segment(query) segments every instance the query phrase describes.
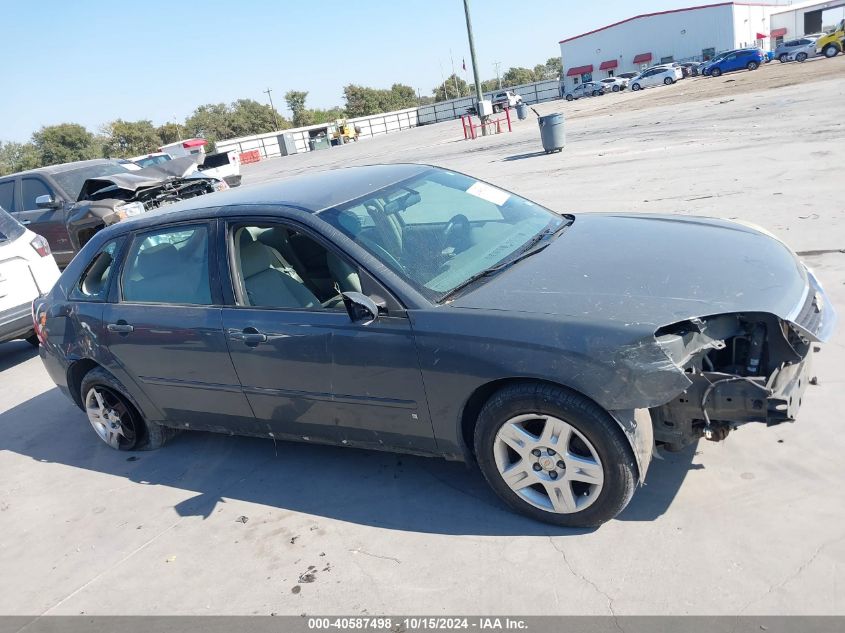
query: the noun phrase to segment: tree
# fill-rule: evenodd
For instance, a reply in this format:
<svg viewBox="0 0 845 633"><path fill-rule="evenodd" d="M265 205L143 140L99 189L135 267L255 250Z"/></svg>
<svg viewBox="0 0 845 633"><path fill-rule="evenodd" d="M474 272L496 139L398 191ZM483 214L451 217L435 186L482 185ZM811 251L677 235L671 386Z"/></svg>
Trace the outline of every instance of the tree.
<svg viewBox="0 0 845 633"><path fill-rule="evenodd" d="M167 122L157 128L156 132L161 140L162 144L167 144L176 142L182 140L183 136L182 127L177 123Z"/></svg>
<svg viewBox="0 0 845 633"><path fill-rule="evenodd" d="M292 90L285 93L285 98L287 105L293 116L293 123L295 127L299 127L309 125L313 122L306 109L305 104L308 93L307 91L298 91Z"/></svg>
<svg viewBox="0 0 845 633"><path fill-rule="evenodd" d="M562 58L558 56L547 59L545 64L546 70L546 79L557 79L561 78L563 71Z"/></svg>
<svg viewBox="0 0 845 633"><path fill-rule="evenodd" d="M49 165L90 159L98 157L101 153L101 149L97 144L95 136L82 125L69 123L63 123L56 125L43 127L32 135L32 142L37 152L40 165Z"/></svg>
<svg viewBox="0 0 845 633"><path fill-rule="evenodd" d="M228 107L223 103L202 105L196 108L192 114L185 122L186 137L201 137L213 142L223 139L233 138L235 135L230 124Z"/></svg>
<svg viewBox="0 0 845 633"><path fill-rule="evenodd" d="M380 98L377 90L372 88L353 84L349 84L343 88L346 112L351 117L365 116L378 113L380 110Z"/></svg>
<svg viewBox="0 0 845 633"><path fill-rule="evenodd" d="M490 80L485 80L481 82L481 88L483 93L495 91L499 88L499 84L498 79L488 79Z"/></svg>
<svg viewBox="0 0 845 633"><path fill-rule="evenodd" d="M419 100L413 87L406 85L397 83L392 85L387 96L388 102L386 103L387 109L382 111L399 110L412 107L417 106Z"/></svg>
<svg viewBox="0 0 845 633"><path fill-rule="evenodd" d="M132 156L154 152L162 145L162 141L155 128L150 120L142 120L133 122L117 119L104 126L103 131L105 138L103 146L103 156L108 157L127 158Z"/></svg>
<svg viewBox="0 0 845 633"><path fill-rule="evenodd" d="M31 143L7 142L0 142L0 175L4 175L36 168L40 166L38 153L35 146Z"/></svg>
<svg viewBox="0 0 845 633"><path fill-rule="evenodd" d="M532 70L522 67L512 67L507 70L502 77L502 83L503 87L510 87L535 82L534 73Z"/></svg>
<svg viewBox="0 0 845 633"><path fill-rule="evenodd" d="M246 136L274 131L290 127L290 122L267 104L263 104L251 99L241 99L232 103L230 107L230 124L235 136Z"/></svg>
<svg viewBox="0 0 845 633"><path fill-rule="evenodd" d="M437 102L460 97L470 96L472 93L468 84L462 79L455 74L451 74L442 84L434 88L433 92Z"/></svg>

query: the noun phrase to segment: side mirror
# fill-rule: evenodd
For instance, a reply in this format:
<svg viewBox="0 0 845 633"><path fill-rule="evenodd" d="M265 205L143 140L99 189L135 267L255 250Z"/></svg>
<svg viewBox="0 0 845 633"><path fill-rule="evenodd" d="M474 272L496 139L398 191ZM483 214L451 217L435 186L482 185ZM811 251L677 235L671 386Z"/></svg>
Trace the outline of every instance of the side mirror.
<svg viewBox="0 0 845 633"><path fill-rule="evenodd" d="M350 318L353 322L368 325L377 319L379 314L379 308L376 302L368 296L358 292L351 291L342 293L344 303Z"/></svg>
<svg viewBox="0 0 845 633"><path fill-rule="evenodd" d="M37 208L48 209L54 209L60 207L61 203L57 201L51 194L44 194L36 197L35 202Z"/></svg>

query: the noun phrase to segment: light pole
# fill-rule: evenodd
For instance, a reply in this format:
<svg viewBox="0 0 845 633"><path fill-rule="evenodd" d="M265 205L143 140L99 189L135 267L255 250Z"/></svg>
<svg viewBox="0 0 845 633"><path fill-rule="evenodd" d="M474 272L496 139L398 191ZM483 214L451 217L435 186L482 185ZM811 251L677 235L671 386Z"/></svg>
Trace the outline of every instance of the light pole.
<svg viewBox="0 0 845 633"><path fill-rule="evenodd" d="M498 89L501 90L502 86L501 84L500 71L501 61L498 61L493 63L496 69L496 72Z"/></svg>
<svg viewBox="0 0 845 633"><path fill-rule="evenodd" d="M271 90L268 86L268 90L262 91L269 96L268 97L273 115L274 121L275 126L277 131L280 129L278 121L277 114L272 101Z"/></svg>
<svg viewBox="0 0 845 633"><path fill-rule="evenodd" d="M473 70L477 101L480 108L480 103L483 99L483 95L479 76L471 21L469 4L469 0L463 0L470 52L472 66ZM482 135L486 136L487 132L486 125L488 118L487 116L480 117L482 125Z"/></svg>

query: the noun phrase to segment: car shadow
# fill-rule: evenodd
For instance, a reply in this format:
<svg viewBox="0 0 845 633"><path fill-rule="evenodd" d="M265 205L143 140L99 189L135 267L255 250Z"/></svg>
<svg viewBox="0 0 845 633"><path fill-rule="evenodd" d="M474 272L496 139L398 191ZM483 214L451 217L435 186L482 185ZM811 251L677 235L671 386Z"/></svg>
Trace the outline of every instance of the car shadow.
<svg viewBox="0 0 845 633"><path fill-rule="evenodd" d="M10 368L34 357L38 354L37 348L33 347L30 343L22 340L15 340L0 344L0 372L4 371Z"/></svg>
<svg viewBox="0 0 845 633"><path fill-rule="evenodd" d="M178 515L208 517L228 498L381 528L453 535L515 535L560 536L586 534L593 530L556 528L524 517L509 510L498 500L475 467L444 460L364 450L194 432L179 434L163 450L142 452L117 452L104 445L93 433L83 413L54 388L0 415L0 451L10 451L40 462L57 463L126 479L139 484L174 487L195 493L173 507ZM677 453L669 459L652 463L646 486L638 491L620 520L649 521L661 515L672 501L690 464Z"/></svg>

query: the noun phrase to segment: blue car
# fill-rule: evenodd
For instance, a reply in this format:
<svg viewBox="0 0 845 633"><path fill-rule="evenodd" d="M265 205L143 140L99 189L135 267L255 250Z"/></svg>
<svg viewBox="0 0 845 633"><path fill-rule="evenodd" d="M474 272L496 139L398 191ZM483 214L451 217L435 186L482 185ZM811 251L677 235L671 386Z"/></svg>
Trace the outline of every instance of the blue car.
<svg viewBox="0 0 845 633"><path fill-rule="evenodd" d="M764 61L764 54L761 49L754 48L752 49L743 49L730 52L715 59L706 65L703 70L703 74L717 77L725 73L744 69L751 70L756 70Z"/></svg>

